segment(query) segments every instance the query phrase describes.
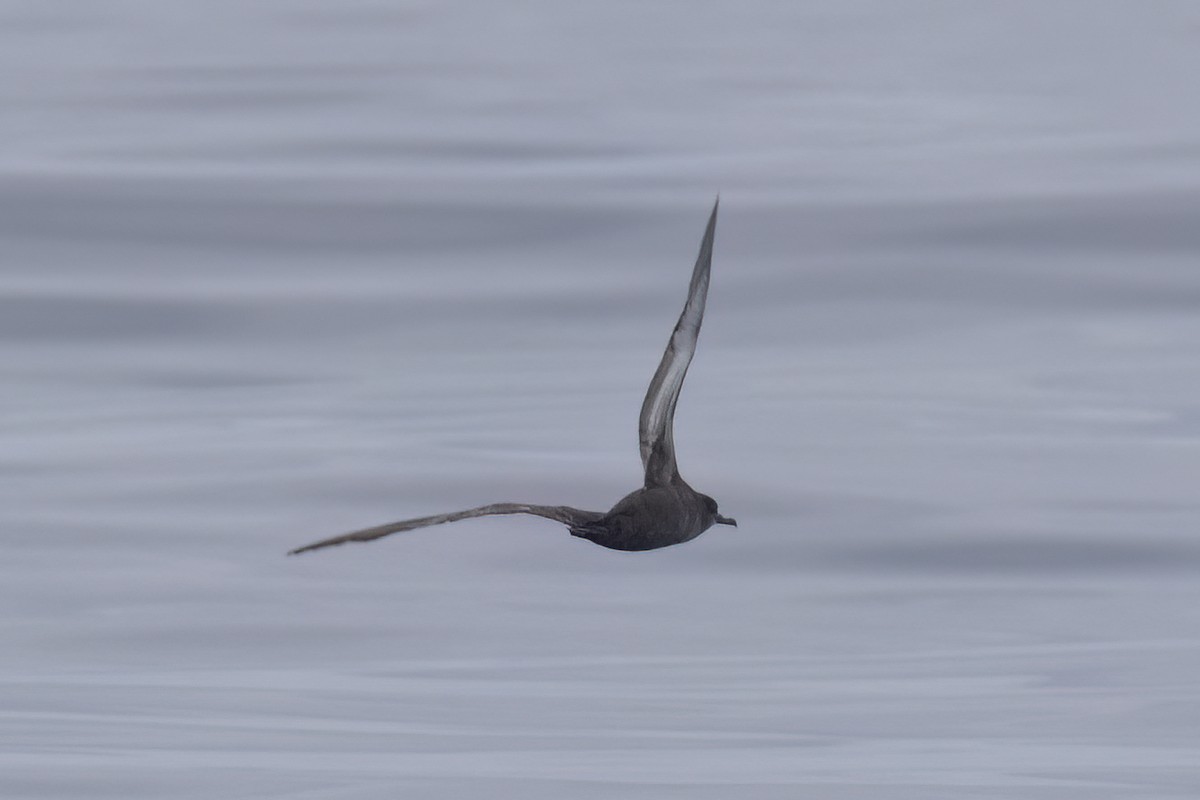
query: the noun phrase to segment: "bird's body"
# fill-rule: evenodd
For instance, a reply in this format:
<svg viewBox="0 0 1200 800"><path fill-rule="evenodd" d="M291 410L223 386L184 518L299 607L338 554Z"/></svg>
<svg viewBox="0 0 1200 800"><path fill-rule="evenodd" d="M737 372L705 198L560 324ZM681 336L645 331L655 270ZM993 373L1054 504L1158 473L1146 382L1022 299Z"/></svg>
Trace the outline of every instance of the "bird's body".
<svg viewBox="0 0 1200 800"><path fill-rule="evenodd" d="M620 500L606 513L565 507L512 503L499 503L446 514L412 519L356 531L292 550L291 554L352 542L370 541L395 533L475 517L511 514L531 514L566 524L572 534L613 550L640 551L660 548L692 540L716 523L736 526L736 522L719 514L715 500L696 491L681 478L677 467L673 437L673 420L679 393L694 353L706 303L718 205L713 206L689 286L688 298L645 397L639 420L639 443L645 474L644 485Z"/></svg>
<svg viewBox="0 0 1200 800"><path fill-rule="evenodd" d="M674 485L638 489L621 499L609 512L593 522L587 522L569 528L572 534L607 548L626 551L641 551L655 549L685 542L697 537L717 521L716 504L709 498L696 492L684 483Z"/></svg>

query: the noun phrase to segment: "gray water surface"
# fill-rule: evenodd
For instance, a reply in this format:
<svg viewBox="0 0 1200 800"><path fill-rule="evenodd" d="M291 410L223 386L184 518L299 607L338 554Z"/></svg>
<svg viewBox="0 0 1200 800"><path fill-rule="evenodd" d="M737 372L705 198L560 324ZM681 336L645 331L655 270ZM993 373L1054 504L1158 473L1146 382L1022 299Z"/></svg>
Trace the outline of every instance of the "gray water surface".
<svg viewBox="0 0 1200 800"><path fill-rule="evenodd" d="M0 790L3 798L1022 798L1194 798L1200 790L1200 224L1200 10L1186 2L745 2L725 7L684 3L8 2L0 3ZM540 519L486 518L291 559L286 549L351 528L503 500L606 508L639 483L636 413L684 296L707 208L723 197L707 319L676 422L682 473L740 521L681 547L634 555L601 550Z"/></svg>

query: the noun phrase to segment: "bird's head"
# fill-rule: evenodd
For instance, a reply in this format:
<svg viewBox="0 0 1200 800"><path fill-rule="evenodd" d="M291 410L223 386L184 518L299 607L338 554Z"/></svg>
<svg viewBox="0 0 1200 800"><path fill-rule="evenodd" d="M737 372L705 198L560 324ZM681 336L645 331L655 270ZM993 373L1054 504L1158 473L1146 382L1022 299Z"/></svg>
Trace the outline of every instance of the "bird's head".
<svg viewBox="0 0 1200 800"><path fill-rule="evenodd" d="M717 502L712 498L706 495L700 495L707 511L711 518L713 523L733 526L737 528L737 523L734 519L723 516L719 513Z"/></svg>

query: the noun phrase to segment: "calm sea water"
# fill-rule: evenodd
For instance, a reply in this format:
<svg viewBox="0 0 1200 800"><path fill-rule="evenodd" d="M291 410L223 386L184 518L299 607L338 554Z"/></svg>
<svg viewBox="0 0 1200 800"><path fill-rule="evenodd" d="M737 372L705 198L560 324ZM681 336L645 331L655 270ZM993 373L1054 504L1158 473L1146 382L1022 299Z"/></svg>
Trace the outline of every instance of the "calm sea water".
<svg viewBox="0 0 1200 800"><path fill-rule="evenodd" d="M1200 789L1200 268L1200 11L1191 3L746 2L722 8L684 3L6 2L0 5L0 788L3 798L1023 798L1194 798ZM488 519L290 559L286 549L349 528L507 499L603 509L639 483L635 415L682 300L707 210L719 190L723 201L707 320L676 420L682 472L742 525L645 555L605 552L540 519Z"/></svg>

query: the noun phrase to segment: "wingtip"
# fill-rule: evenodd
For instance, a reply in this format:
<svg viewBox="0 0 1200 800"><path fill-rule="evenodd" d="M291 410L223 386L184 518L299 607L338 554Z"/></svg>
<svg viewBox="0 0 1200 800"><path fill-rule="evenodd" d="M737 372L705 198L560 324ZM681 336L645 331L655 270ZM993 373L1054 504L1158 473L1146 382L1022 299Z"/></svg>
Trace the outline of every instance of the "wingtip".
<svg viewBox="0 0 1200 800"><path fill-rule="evenodd" d="M711 211L708 223L708 229L711 231L715 226L715 222L718 214L720 198L719 192L718 193Z"/></svg>

